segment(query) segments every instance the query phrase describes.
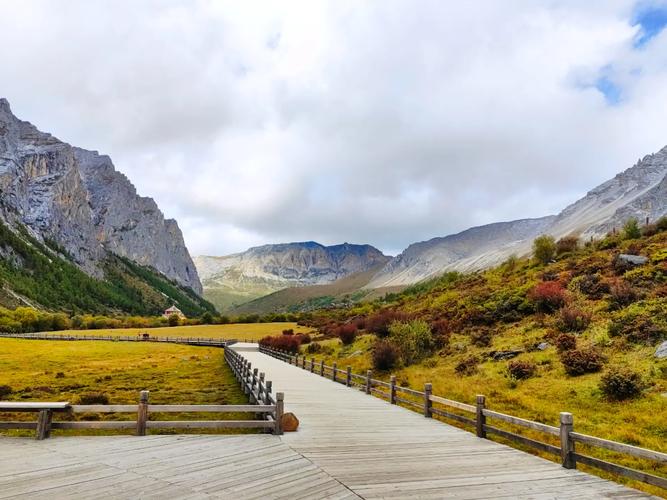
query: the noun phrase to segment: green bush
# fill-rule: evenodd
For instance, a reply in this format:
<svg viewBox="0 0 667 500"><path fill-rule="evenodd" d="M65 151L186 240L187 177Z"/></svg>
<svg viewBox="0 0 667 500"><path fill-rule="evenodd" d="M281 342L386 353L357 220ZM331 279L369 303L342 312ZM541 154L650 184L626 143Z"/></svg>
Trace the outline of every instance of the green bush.
<svg viewBox="0 0 667 500"><path fill-rule="evenodd" d="M613 400L624 400L636 397L641 394L644 387L644 383L640 374L626 368L618 367L612 367L602 375L600 382L599 387L606 397Z"/></svg>
<svg viewBox="0 0 667 500"><path fill-rule="evenodd" d="M637 239L641 237L641 230L638 222L636 218L632 218L625 222L623 229L623 234L625 239Z"/></svg>
<svg viewBox="0 0 667 500"><path fill-rule="evenodd" d="M430 327L428 323L422 320L414 320L407 322L396 321L389 326L389 338L396 346L400 352L402 361L405 365L409 365L418 361L431 354L436 347L436 344Z"/></svg>
<svg viewBox="0 0 667 500"><path fill-rule="evenodd" d="M557 246L556 248L556 243L553 237L549 235L543 235L536 238L533 243L533 255L536 260L542 264L546 264L553 260L556 254Z"/></svg>

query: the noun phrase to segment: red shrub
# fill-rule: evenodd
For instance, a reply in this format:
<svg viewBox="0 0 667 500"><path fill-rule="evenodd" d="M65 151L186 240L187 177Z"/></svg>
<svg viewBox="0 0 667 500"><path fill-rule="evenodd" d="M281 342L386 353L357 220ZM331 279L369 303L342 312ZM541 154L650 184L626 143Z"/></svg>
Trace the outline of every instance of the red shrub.
<svg viewBox="0 0 667 500"><path fill-rule="evenodd" d="M534 376L537 370L537 366L533 363L529 361L524 361L517 360L508 362L507 368L509 375L515 379L520 380L528 378Z"/></svg>
<svg viewBox="0 0 667 500"><path fill-rule="evenodd" d="M535 305L538 310L542 312L552 312L558 309L564 305L566 298L565 291L559 281L546 281L538 284L529 292L528 297Z"/></svg>
<svg viewBox="0 0 667 500"><path fill-rule="evenodd" d="M297 338L302 345L310 344L312 341L312 339L310 335L306 333L301 333L295 336L295 338Z"/></svg>
<svg viewBox="0 0 667 500"><path fill-rule="evenodd" d="M282 331L283 336L284 335L288 335L289 336L294 335L294 333L293 329L286 329Z"/></svg>
<svg viewBox="0 0 667 500"><path fill-rule="evenodd" d="M430 323L430 327L432 332L433 338L436 348L442 348L448 345L450 340L451 335L454 330L452 322L446 319L440 319Z"/></svg>
<svg viewBox="0 0 667 500"><path fill-rule="evenodd" d="M603 355L598 350L591 348L585 349L574 349L565 351L560 354L561 361L567 374L574 376L600 371L603 365L604 359Z"/></svg>
<svg viewBox="0 0 667 500"><path fill-rule="evenodd" d="M407 314L392 310L382 310L367 318L366 323L366 330L375 334L380 337L385 337L389 335L389 328L390 324L396 321L406 321L410 319Z"/></svg>
<svg viewBox="0 0 667 500"><path fill-rule="evenodd" d="M287 352L294 354L298 353L300 345L300 338L290 335L283 335L281 336L269 336L262 338L259 342L260 345Z"/></svg>
<svg viewBox="0 0 667 500"><path fill-rule="evenodd" d="M591 322L591 314L585 311L583 311L573 306L565 306L560 310L557 322L557 325L560 330L564 332L579 332L585 330Z"/></svg>
<svg viewBox="0 0 667 500"><path fill-rule="evenodd" d="M556 337L555 342L556 347L558 352L560 353L571 350L576 349L577 345L577 339L575 335L568 333L562 333Z"/></svg>
<svg viewBox="0 0 667 500"><path fill-rule="evenodd" d="M352 323L348 323L343 325L339 327L337 331L337 335L341 341L345 345L349 345L353 343L356 338L357 334L357 329L356 325Z"/></svg>
<svg viewBox="0 0 667 500"><path fill-rule="evenodd" d="M399 351L393 343L383 340L378 340L375 344L373 349L372 356L373 367L378 370L384 371L392 369L397 365L400 355Z"/></svg>

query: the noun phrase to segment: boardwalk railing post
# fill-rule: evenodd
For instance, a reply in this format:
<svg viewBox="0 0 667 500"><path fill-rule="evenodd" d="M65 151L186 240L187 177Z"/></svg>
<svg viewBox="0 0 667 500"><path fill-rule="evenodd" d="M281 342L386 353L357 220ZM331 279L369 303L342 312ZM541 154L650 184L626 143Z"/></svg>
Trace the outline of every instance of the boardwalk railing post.
<svg viewBox="0 0 667 500"><path fill-rule="evenodd" d="M425 383L424 388L424 416L427 418L432 418L432 402L430 398L432 394L432 383Z"/></svg>
<svg viewBox="0 0 667 500"><path fill-rule="evenodd" d="M39 411L37 424L36 429L36 440L42 440L50 437L52 417L52 410L48 409Z"/></svg>
<svg viewBox="0 0 667 500"><path fill-rule="evenodd" d="M276 395L276 400L275 423L274 434L279 435L283 435L282 424L282 418L284 411L284 393L278 392Z"/></svg>
<svg viewBox="0 0 667 500"><path fill-rule="evenodd" d="M391 375L390 380L390 403L392 404L396 404L396 377L395 375Z"/></svg>
<svg viewBox="0 0 667 500"><path fill-rule="evenodd" d="M265 399L264 404L269 405L271 404L272 381L266 381Z"/></svg>
<svg viewBox="0 0 667 500"><path fill-rule="evenodd" d="M320 363L319 372L320 370L320 376L324 376L324 360L321 360Z"/></svg>
<svg viewBox="0 0 667 500"><path fill-rule="evenodd" d="M346 371L346 386L349 387L351 386L351 366L347 366Z"/></svg>
<svg viewBox="0 0 667 500"><path fill-rule="evenodd" d="M137 416L137 426L136 430L137 436L146 436L146 423L148 419L148 409L149 391L144 390L140 392L140 399L138 407Z"/></svg>
<svg viewBox="0 0 667 500"><path fill-rule="evenodd" d="M482 438L486 438L486 432L484 428L486 424L486 417L483 412L485 407L485 395L477 395L476 400L476 433L477 437Z"/></svg>
<svg viewBox="0 0 667 500"><path fill-rule="evenodd" d="M310 368L310 372L313 373L314 371L315 361L314 357L311 357Z"/></svg>
<svg viewBox="0 0 667 500"><path fill-rule="evenodd" d="M333 362L332 367L332 380L335 382L337 379L337 363L335 362Z"/></svg>
<svg viewBox="0 0 667 500"><path fill-rule="evenodd" d="M576 461L574 457L574 442L570 436L570 433L573 432L573 417L572 413L562 412L560 414L560 430L561 452L562 466L567 469L576 469Z"/></svg>
<svg viewBox="0 0 667 500"><path fill-rule="evenodd" d="M305 369L306 367L306 358L305 354L302 358L302 369Z"/></svg>
<svg viewBox="0 0 667 500"><path fill-rule="evenodd" d="M367 370L366 379L366 385L365 390L366 394L371 394L372 380L372 372L371 370Z"/></svg>

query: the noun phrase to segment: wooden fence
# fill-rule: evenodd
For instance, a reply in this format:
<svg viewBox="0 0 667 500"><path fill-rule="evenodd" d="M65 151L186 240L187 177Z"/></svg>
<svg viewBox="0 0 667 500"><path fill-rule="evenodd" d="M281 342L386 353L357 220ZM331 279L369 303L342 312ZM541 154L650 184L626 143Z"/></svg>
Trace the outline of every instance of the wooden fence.
<svg viewBox="0 0 667 500"><path fill-rule="evenodd" d="M49 333L23 333L19 334L7 333L1 333L0 338L14 338L34 340L84 341L105 341L128 342L147 342L170 343L201 346L218 347L223 347L236 343L237 339L227 339L200 337L167 337L151 336L148 334L143 334L131 336L109 335L76 335Z"/></svg>
<svg viewBox="0 0 667 500"><path fill-rule="evenodd" d="M250 428L265 429L276 434L282 434L281 422L284 409L284 393L272 394L272 382L264 380L264 374L258 374L242 356L230 349L225 349L225 358L252 404L242 405L177 405L149 404L149 391L141 391L138 404L120 405L74 405L67 402L0 402L0 412L14 413L19 412L38 413L37 421L0 421L0 429L27 429L36 431L36 439L41 440L49 437L53 429L135 429L136 435L143 436L151 429L204 429L217 430L231 428ZM252 413L256 419L248 420L151 420L149 415L165 413ZM63 415L71 418L75 414L92 414L136 413L136 420L104 421L83 421L53 420L54 416Z"/></svg>
<svg viewBox="0 0 667 500"><path fill-rule="evenodd" d="M667 489L667 478L647 473L576 452L575 443L600 448L654 462L658 465L667 464L667 454L626 444L574 432L573 414L564 412L560 413L560 426L556 427L490 410L486 406L486 398L482 395L477 396L475 404L467 404L437 396L432 393L432 384L426 382L423 392L397 385L395 376L391 376L389 382L373 379L371 369L364 375L354 374L348 365L345 370L338 368L335 362L330 366L325 365L323 361L316 362L314 358L307 360L305 356L294 355L260 345L259 350L263 353L347 386L357 388L370 395L374 395L386 400L392 404L401 404L421 413L427 418L436 416L455 421L472 428L478 437L485 438L490 434L560 457L563 468L575 469L578 463L662 488ZM558 446L546 442L540 441L491 425L492 421L497 421L551 436L553 440L559 442Z"/></svg>

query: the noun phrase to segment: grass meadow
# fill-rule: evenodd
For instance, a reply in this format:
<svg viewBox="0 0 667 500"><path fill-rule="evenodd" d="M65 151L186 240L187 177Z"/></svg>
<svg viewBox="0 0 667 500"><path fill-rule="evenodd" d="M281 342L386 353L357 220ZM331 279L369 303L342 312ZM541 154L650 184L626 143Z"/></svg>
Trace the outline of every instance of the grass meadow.
<svg viewBox="0 0 667 500"><path fill-rule="evenodd" d="M150 390L150 403L159 404L246 404L247 400L231 371L224 361L223 349L168 344L117 342L73 342L9 339L0 339L0 386L7 386L12 390L0 399L11 401L67 401L76 405L84 395L101 394L107 397L109 404L134 404L138 402L140 390ZM157 419L248 419L253 417L242 414L156 414ZM120 420L137 418L135 414L96 414L76 416L81 420L105 419ZM98 434L131 433L131 431L110 431L79 430L75 431L54 431L54 435L65 434ZM0 413L0 420L35 420L34 414ZM6 435L32 435L34 431L5 431Z"/></svg>
<svg viewBox="0 0 667 500"><path fill-rule="evenodd" d="M151 328L129 328L82 330L67 330L44 333L59 335L114 336L128 335L133 336L143 333L148 333L152 336L163 337L201 337L231 339L256 341L268 335L280 335L284 329L293 329L295 333L302 333L311 332L312 328L299 326L295 323L283 322L276 323L258 323L211 325L199 325Z"/></svg>

